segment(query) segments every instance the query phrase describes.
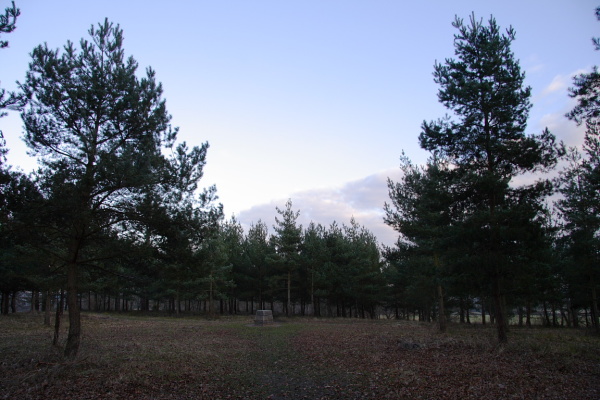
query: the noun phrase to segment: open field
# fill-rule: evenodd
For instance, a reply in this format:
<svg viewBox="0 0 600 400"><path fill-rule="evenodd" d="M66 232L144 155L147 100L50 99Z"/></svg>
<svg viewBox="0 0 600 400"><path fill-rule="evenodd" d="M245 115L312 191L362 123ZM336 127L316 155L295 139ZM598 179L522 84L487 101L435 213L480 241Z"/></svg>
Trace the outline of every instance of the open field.
<svg viewBox="0 0 600 400"><path fill-rule="evenodd" d="M447 334L437 333L434 325L413 322L334 319L288 319L270 327L254 327L250 316L210 320L195 318L142 317L112 314L85 314L83 318L83 346L77 361L69 364L60 358L60 350L51 346L52 328L42 326L42 315L20 314L0 317L0 399L285 399L600 399L600 338L581 331L561 329L512 329L507 346L498 347L495 343L495 331L488 327L451 325Z"/></svg>

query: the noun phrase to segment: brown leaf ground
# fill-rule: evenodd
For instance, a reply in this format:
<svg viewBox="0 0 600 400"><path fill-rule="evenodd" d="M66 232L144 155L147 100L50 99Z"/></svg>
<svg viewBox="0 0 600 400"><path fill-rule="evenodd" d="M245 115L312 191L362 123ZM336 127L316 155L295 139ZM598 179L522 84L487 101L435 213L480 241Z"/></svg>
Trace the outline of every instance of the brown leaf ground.
<svg viewBox="0 0 600 400"><path fill-rule="evenodd" d="M85 314L83 345L76 362L65 362L60 355L60 350L51 346L52 328L42 326L42 316L29 314L0 316L0 399L386 399L600 399L600 339L581 330L553 329L511 329L510 344L500 347L495 344L493 329L488 327L452 325L446 334L439 334L433 325L414 322L313 319L290 319L270 327L254 327L251 317L223 318L211 321L194 317L180 318Z"/></svg>

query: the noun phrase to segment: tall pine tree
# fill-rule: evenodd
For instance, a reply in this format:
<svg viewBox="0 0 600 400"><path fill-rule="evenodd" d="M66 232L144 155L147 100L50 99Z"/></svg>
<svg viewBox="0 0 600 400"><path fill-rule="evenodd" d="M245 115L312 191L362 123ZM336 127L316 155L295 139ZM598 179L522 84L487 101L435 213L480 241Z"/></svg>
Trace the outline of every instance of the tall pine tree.
<svg viewBox="0 0 600 400"><path fill-rule="evenodd" d="M282 271L285 276L287 295L287 301L286 314L289 316L292 312L292 296L291 292L292 282L292 278L298 267L300 262L299 254L301 249L302 237L302 226L296 223L300 211L292 211L292 202L291 199L286 202L285 209L276 208L277 212L281 217L281 219L276 217L276 225L273 226L275 233L271 238L276 252L275 257L273 260L275 265Z"/></svg>
<svg viewBox="0 0 600 400"><path fill-rule="evenodd" d="M522 174L548 170L556 164L559 151L553 135L546 129L540 135L525 134L530 102L531 89L524 85L524 75L510 48L516 32L510 27L503 34L492 16L486 26L472 14L469 25L457 17L452 25L459 31L454 38L456 58L434 65L434 80L440 86L438 97L441 103L454 113L456 118L448 117L431 122L424 122L419 138L421 147L448 159L463 189L462 197L466 205L464 226L472 231L471 250L476 253L481 270L489 284L494 303L499 342L506 342L508 326L505 299L508 281L516 266L506 245L512 243L510 221L516 206L514 199L520 197L518 191L534 191L539 199L548 193L549 186L545 183L517 189L511 185L513 179Z"/></svg>
<svg viewBox="0 0 600 400"><path fill-rule="evenodd" d="M444 297L447 285L444 278L449 256L450 237L453 233L452 228L456 221L452 206L453 199L452 194L451 176L444 161L431 158L427 165L421 168L412 164L405 155L401 159L402 178L398 183L387 179L391 204L385 204L385 223L401 233L395 251L402 253L403 262L396 267L411 269L413 273L412 285L422 281L436 287L431 290L422 290L422 292L437 293L439 315L438 319L440 331L446 331Z"/></svg>
<svg viewBox="0 0 600 400"><path fill-rule="evenodd" d="M62 51L49 49L45 44L34 49L25 82L19 86L29 101L22 115L25 127L25 141L32 153L38 156L42 167L41 171L49 204L47 214L54 217L55 247L63 250L57 253L66 267L70 328L65 350L65 357L74 358L78 352L81 336L81 324L78 297L81 269L99 256L87 251L97 238L110 236L111 231L136 229L151 209L158 208L166 215L180 203L189 206L186 200L196 190L205 161L208 144L188 150L184 143L174 149L172 159L164 155L164 149L173 149L178 131L170 126L161 85L155 81L155 72L149 68L141 79L137 76L138 63L131 57L125 59L122 29L107 21L89 30L91 40L81 40L79 49L69 41ZM213 210L210 205L215 189L211 188L200 196L199 201L210 215L205 221L214 221L220 214L220 210ZM189 211L202 214L206 211Z"/></svg>

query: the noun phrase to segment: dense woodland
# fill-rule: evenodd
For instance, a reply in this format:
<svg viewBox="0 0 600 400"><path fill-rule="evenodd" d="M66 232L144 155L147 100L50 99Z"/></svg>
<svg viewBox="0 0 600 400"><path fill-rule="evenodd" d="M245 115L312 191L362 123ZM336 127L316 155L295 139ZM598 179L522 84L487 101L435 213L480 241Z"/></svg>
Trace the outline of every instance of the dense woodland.
<svg viewBox="0 0 600 400"><path fill-rule="evenodd" d="M258 220L246 232L235 218L226 221L214 187L199 188L209 143L191 147L177 141L178 128L172 127L160 84L151 68L140 75L136 61L124 53L122 28L107 21L91 27L88 38L53 50L42 44L33 50L29 69L15 94L0 89L0 107L22 113L25 142L41 167L29 176L6 165L6 144L0 146L0 282L2 314L14 311L15 299L27 292L33 309L52 311L57 325L64 309L70 320L65 356L75 358L81 339L81 309L95 311L165 311L171 313L253 313L255 309L273 308L284 314L370 318L407 318L438 322L443 331L450 316L461 322L495 323L500 343L507 341L508 324L531 325L535 315L546 325L593 328L599 333L598 292L600 285L600 105L600 74L596 68L575 78L570 93L579 103L566 117L586 127L584 147L567 149L547 130L536 134L526 133L531 91L510 48L515 32L501 29L493 18L485 22L471 15L469 22L456 18L455 57L433 65L439 100L448 110L449 116L423 123L418 141L432 155L426 165L414 165L406 154L401 156L402 179L388 182L389 198L384 207L386 223L399 232L395 247L380 246L373 234L354 220L301 226L291 200L281 207L273 225ZM20 13L13 2L0 19L0 31L3 35L14 30ZM520 187L513 182L526 174L537 178Z"/></svg>

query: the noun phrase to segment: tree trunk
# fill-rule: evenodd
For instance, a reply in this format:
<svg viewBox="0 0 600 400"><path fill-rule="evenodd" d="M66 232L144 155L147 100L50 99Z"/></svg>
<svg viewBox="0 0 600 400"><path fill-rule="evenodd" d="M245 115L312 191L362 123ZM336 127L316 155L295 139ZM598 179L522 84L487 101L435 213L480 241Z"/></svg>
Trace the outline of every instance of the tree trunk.
<svg viewBox="0 0 600 400"><path fill-rule="evenodd" d="M439 284L437 285L437 289L439 300L439 314L438 318L439 322L439 328L440 332L446 332L447 326L444 301L443 290L442 286Z"/></svg>
<svg viewBox="0 0 600 400"><path fill-rule="evenodd" d="M312 268L311 271L311 287L310 300L313 310L313 316L317 316L316 311L315 305L314 286L314 268Z"/></svg>
<svg viewBox="0 0 600 400"><path fill-rule="evenodd" d="M591 311L592 325L597 333L600 333L600 326L598 306L597 293L596 288L593 281L592 282L592 298Z"/></svg>
<svg viewBox="0 0 600 400"><path fill-rule="evenodd" d="M209 295L208 310L208 314L212 319L213 315L213 285L212 276L210 276L210 282Z"/></svg>
<svg viewBox="0 0 600 400"><path fill-rule="evenodd" d="M47 290L45 294L45 300L44 298L45 303L44 312L44 325L46 326L50 326L51 324L51 309L52 305L51 296L51 291Z"/></svg>
<svg viewBox="0 0 600 400"><path fill-rule="evenodd" d="M589 328L590 326L590 322L588 316L589 316L587 308L584 308L584 315L586 328Z"/></svg>
<svg viewBox="0 0 600 400"><path fill-rule="evenodd" d="M545 323L544 324L545 326L549 326L551 325L549 316L548 312L547 305L546 301L543 302L544 319Z"/></svg>
<svg viewBox="0 0 600 400"><path fill-rule="evenodd" d="M12 293L10 305L11 309L11 311L13 314L16 313L16 307L17 291L13 291Z"/></svg>
<svg viewBox="0 0 600 400"><path fill-rule="evenodd" d="M57 346L59 341L60 333L60 327L61 319L64 307L64 291L62 288L60 291L60 296L59 301L57 305L55 316L55 323L54 330L53 345Z"/></svg>
<svg viewBox="0 0 600 400"><path fill-rule="evenodd" d="M8 315L9 311L9 306L10 292L8 291L2 291L1 311L2 316L3 315Z"/></svg>
<svg viewBox="0 0 600 400"><path fill-rule="evenodd" d="M497 276L494 280L494 292L495 320L497 329L498 339L498 343L507 343L508 341L507 335L508 325L505 311L504 306L504 299L501 290L500 280Z"/></svg>
<svg viewBox="0 0 600 400"><path fill-rule="evenodd" d="M560 309L561 319L561 326L564 326L565 322L568 328L570 328L572 326L568 310L563 309L562 305Z"/></svg>
<svg viewBox="0 0 600 400"><path fill-rule="evenodd" d="M30 311L33 312L39 312L40 310L40 301L39 296L40 292L37 290L33 290L31 294L31 306Z"/></svg>
<svg viewBox="0 0 600 400"><path fill-rule="evenodd" d="M576 307L570 306L570 310L572 317L573 327L575 328L579 328L579 319L578 310Z"/></svg>
<svg viewBox="0 0 600 400"><path fill-rule="evenodd" d="M287 281L287 299L286 316L288 316L290 315L291 303L291 271L288 270Z"/></svg>
<svg viewBox="0 0 600 400"><path fill-rule="evenodd" d="M71 360L76 357L80 346L81 332L81 318L77 293L77 284L78 266L74 260L67 265L67 301L69 317L69 329L67 341L65 348L64 355L66 358Z"/></svg>
<svg viewBox="0 0 600 400"><path fill-rule="evenodd" d="M481 299L481 313L482 325L486 325L486 317L485 313L486 311L483 296Z"/></svg>
<svg viewBox="0 0 600 400"><path fill-rule="evenodd" d="M524 311L522 306L518 306L518 326L521 327L524 325Z"/></svg>

